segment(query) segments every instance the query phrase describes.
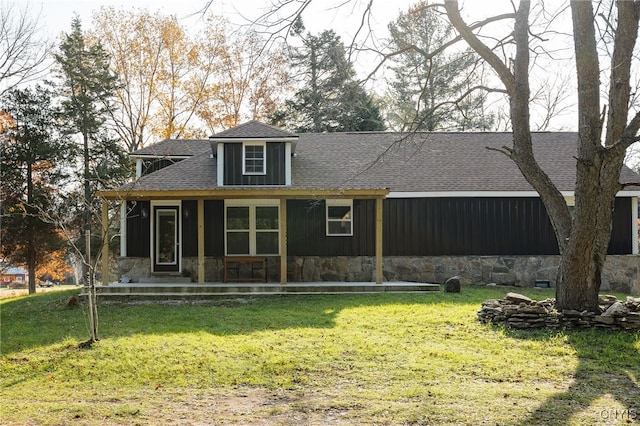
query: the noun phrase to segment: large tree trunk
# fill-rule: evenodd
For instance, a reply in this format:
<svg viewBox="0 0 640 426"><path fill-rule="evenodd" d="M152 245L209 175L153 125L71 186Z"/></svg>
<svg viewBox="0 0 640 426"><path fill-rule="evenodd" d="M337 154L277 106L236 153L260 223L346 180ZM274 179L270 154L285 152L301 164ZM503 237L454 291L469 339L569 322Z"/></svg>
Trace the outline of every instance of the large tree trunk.
<svg viewBox="0 0 640 426"><path fill-rule="evenodd" d="M622 188L619 179L627 145L621 139L626 128L629 105L631 56L637 35L638 17L632 2L618 2L618 24L614 46L609 97L610 107L604 144L602 140L604 117L600 110L600 79L601 73L596 42L592 2L572 0L571 4L574 34L578 88L578 130L579 134L576 171L576 202L570 237L567 241L559 270L556 297L557 309L598 311L598 294L612 228L613 211L616 193Z"/></svg>
<svg viewBox="0 0 640 426"><path fill-rule="evenodd" d="M611 234L615 195L622 187L618 181L627 146L637 140L640 127L640 113L628 122L630 91L629 82L633 51L638 33L640 1L616 1L618 16L608 22L615 35L610 71L609 96L610 105L604 142L602 138L604 119L600 106L601 76L596 40L592 1L572 0L571 4L578 85L578 132L576 166L575 208L572 216L561 194L538 164L533 154L529 121L529 28L528 23L530 0L521 0L515 15L514 36L516 47L516 56L511 69L472 32L471 28L461 19L456 0L445 0L445 7L450 21L467 43L495 70L505 87L510 99L510 115L514 138L513 149L505 148L505 153L516 162L524 177L540 195L554 229L562 258L558 273L556 297L558 309L567 309L597 311L601 278Z"/></svg>
<svg viewBox="0 0 640 426"><path fill-rule="evenodd" d="M612 180L610 176L619 176L622 158L609 160L608 164L590 164L583 167L580 183L576 189L576 204L570 237L566 244L558 273L556 296L556 308L561 309L587 310L594 312L598 311L598 294L612 228L613 213L616 193L620 187L617 179Z"/></svg>

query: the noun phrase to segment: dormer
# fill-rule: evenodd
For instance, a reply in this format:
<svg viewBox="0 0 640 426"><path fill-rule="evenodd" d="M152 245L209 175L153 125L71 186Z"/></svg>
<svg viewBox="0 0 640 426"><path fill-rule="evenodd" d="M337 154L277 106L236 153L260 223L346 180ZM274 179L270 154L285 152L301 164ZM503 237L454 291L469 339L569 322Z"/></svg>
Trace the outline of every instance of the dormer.
<svg viewBox="0 0 640 426"><path fill-rule="evenodd" d="M212 153L217 162L217 186L291 186L291 159L298 139L297 135L254 120L216 134L210 138L211 142Z"/></svg>
<svg viewBox="0 0 640 426"><path fill-rule="evenodd" d="M136 178L149 174L183 160L204 152L208 151L208 144L206 139L166 139L135 151L129 154L129 157L136 162Z"/></svg>

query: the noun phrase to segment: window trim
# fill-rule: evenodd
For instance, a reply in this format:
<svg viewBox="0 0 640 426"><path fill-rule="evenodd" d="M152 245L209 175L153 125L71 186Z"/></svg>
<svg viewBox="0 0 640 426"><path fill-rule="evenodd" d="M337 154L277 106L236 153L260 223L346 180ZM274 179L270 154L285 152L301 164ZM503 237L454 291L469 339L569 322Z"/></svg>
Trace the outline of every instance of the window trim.
<svg viewBox="0 0 640 426"><path fill-rule="evenodd" d="M256 241L257 233L263 232L272 233L277 233L278 243L281 239L280 218L281 213L279 200L241 199L234 200L225 200L224 207L224 248L225 256L279 256L281 246L279 243L277 253L261 254L257 254L257 243ZM249 253L245 254L228 254L228 242L227 238L228 232L247 232L244 230L227 230L227 207L249 207ZM256 207L276 207L278 216L278 226L277 230L271 230L257 229L256 218Z"/></svg>
<svg viewBox="0 0 640 426"><path fill-rule="evenodd" d="M354 228L354 216L353 199L325 199L325 212L326 232L326 236L332 237L336 236L340 237L353 236ZM329 213L329 208L337 206L350 206L350 215L349 219L334 219L330 218ZM337 223L349 222L350 226L350 233L331 233L329 223Z"/></svg>
<svg viewBox="0 0 640 426"><path fill-rule="evenodd" d="M266 145L266 141L247 141L242 143L242 171L243 175L256 175L260 176L262 175L266 175L267 167L267 157L266 153L267 149ZM262 147L262 172L247 172L247 163L246 148L250 146L258 146Z"/></svg>

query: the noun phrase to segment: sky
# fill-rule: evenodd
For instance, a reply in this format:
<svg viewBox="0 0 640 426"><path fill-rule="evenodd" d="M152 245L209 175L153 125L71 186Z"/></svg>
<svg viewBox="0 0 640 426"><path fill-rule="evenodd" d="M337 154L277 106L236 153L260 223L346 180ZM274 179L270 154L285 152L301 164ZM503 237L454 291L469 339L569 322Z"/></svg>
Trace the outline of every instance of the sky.
<svg viewBox="0 0 640 426"><path fill-rule="evenodd" d="M40 12L40 21L52 40L56 39L61 33L70 31L72 17L76 14L80 17L84 31L91 28L92 22L92 12L103 6L112 6L118 9L129 10L133 8L146 9L152 12L159 11L165 14L174 14L190 29L195 30L203 23L201 11L208 0L0 0L17 2L20 6L28 1L34 13ZM334 29L342 38L345 44L349 44L362 19L362 7L369 0L314 0L304 14L303 19L306 29L312 33L316 34L326 29ZM244 24L263 13L269 5L284 0L213 0L209 11L226 18L233 24ZM388 22L396 19L401 12L405 11L419 0L374 0L370 23L378 38L386 36ZM511 0L460 0L464 16L468 22L478 21L485 17L511 11ZM375 65L371 57L357 56L354 65L360 77L365 77ZM555 130L574 127L570 122L558 120ZM554 0L552 8L566 1ZM375 80L370 80L370 88L377 88ZM347 3L341 7L335 7Z"/></svg>
<svg viewBox="0 0 640 426"><path fill-rule="evenodd" d="M50 35L57 36L60 32L69 30L72 17L77 13L81 19L84 27L90 27L93 11L103 6L111 6L124 9L139 8L171 14L192 23L198 23L198 12L202 10L208 0L0 0L1 1L16 1L20 4L28 2L35 11L40 11L43 23ZM305 26L312 32L321 31L330 27L344 37L351 36L360 23L362 6L368 2L361 0L352 0L351 4L339 8L335 7L346 2L342 0L314 0L304 16ZM210 9L236 23L244 22L246 18L253 18L271 4L280 0L212 0L212 5ZM388 22L396 18L401 11L405 11L419 0L374 0L371 24L379 30L385 31ZM489 14L502 10L511 3L507 0L460 0L464 11L468 11L467 16L478 19Z"/></svg>

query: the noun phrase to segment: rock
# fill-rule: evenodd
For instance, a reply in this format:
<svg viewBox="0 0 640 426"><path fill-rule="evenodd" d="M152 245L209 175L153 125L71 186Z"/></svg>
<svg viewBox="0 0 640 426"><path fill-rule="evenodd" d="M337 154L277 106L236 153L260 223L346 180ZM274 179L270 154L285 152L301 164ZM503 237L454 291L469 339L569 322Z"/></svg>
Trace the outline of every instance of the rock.
<svg viewBox="0 0 640 426"><path fill-rule="evenodd" d="M617 301L608 308L602 315L603 316L622 316L628 313L629 311L627 307L621 303L622 302Z"/></svg>
<svg viewBox="0 0 640 426"><path fill-rule="evenodd" d="M612 316L608 316L600 315L602 316L598 316L594 317L594 321L604 324L612 324L616 321L615 320Z"/></svg>
<svg viewBox="0 0 640 426"><path fill-rule="evenodd" d="M450 293L460 293L461 289L460 280L460 278L456 276L450 278L445 282L444 287L445 292Z"/></svg>
<svg viewBox="0 0 640 426"><path fill-rule="evenodd" d="M497 284L494 282L490 282L492 283L487 283L486 286L489 287L495 287Z"/></svg>
<svg viewBox="0 0 640 426"><path fill-rule="evenodd" d="M505 299L516 304L524 303L527 304L532 304L533 300L526 296L517 293L509 292L505 297Z"/></svg>
<svg viewBox="0 0 640 426"><path fill-rule="evenodd" d="M610 305L618 301L617 297L613 295L606 295L602 296L603 295L599 296L599 300L600 304L606 304Z"/></svg>

